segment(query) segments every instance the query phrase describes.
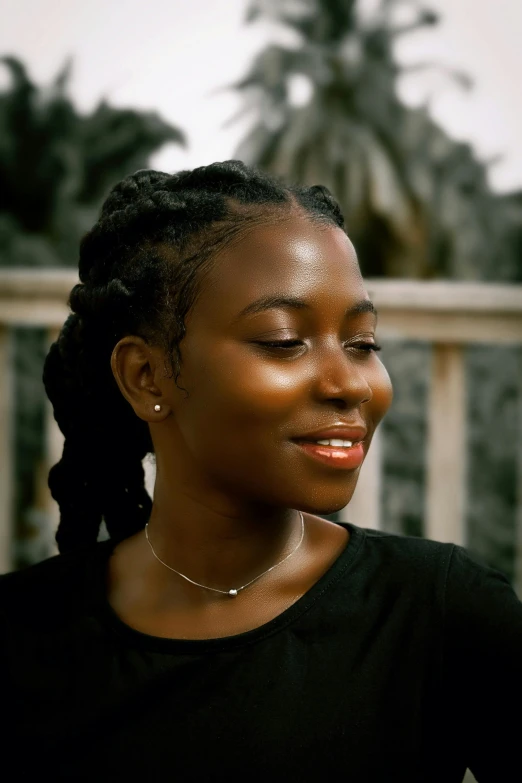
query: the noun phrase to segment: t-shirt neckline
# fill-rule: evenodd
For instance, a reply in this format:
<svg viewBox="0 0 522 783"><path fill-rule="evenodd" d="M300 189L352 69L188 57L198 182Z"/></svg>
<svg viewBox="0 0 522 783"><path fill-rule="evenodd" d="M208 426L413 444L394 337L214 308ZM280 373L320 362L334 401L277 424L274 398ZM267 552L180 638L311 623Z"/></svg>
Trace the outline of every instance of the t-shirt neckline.
<svg viewBox="0 0 522 783"><path fill-rule="evenodd" d="M199 653L227 651L252 644L276 633L289 625L306 612L329 590L333 588L355 561L365 538L365 530L349 522L337 522L350 532L347 544L331 565L311 588L289 607L275 617L258 627L230 636L205 639L187 639L153 636L133 628L122 620L113 609L108 600L106 583L108 561L117 542L110 540L98 544L96 562L87 569L94 581L87 594L94 597L94 614L103 627L116 635L130 646L152 651L168 653Z"/></svg>

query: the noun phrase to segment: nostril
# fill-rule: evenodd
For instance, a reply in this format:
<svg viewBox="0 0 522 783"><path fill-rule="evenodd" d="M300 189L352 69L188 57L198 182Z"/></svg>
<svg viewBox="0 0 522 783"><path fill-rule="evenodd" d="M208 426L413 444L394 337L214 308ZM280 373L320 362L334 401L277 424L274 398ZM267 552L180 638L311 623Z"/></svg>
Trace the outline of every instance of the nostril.
<svg viewBox="0 0 522 783"><path fill-rule="evenodd" d="M326 398L325 402L330 403L338 410L345 410L349 408L353 408L353 404L349 406L348 402L345 398L343 393L340 393L340 396Z"/></svg>

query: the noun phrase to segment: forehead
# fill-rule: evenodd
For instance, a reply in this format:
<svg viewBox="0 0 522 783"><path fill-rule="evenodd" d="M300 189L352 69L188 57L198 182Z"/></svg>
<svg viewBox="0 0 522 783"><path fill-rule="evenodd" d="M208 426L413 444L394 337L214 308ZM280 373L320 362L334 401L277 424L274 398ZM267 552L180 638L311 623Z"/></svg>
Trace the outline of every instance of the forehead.
<svg viewBox="0 0 522 783"><path fill-rule="evenodd" d="M366 295L354 247L341 228L299 216L257 226L247 231L217 254L203 284L196 309L235 315L252 301L266 295L286 295L306 299L310 304L332 302L338 297L345 309L351 299L357 300Z"/></svg>

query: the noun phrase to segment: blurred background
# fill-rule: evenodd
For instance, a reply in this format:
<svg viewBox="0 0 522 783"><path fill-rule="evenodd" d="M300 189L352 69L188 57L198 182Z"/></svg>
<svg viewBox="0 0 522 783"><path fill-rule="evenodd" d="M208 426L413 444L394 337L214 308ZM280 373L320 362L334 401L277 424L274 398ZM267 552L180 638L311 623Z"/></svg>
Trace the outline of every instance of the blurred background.
<svg viewBox="0 0 522 783"><path fill-rule="evenodd" d="M519 0L321 0L125 0L109 3L104 0L4 0L0 45L0 572L25 567L53 554L57 511L47 489L47 470L60 457L61 441L40 382L44 357L67 313L66 296L76 280L78 240L94 223L100 205L113 183L144 166L173 171L236 157L294 181L328 185L342 205L370 295L381 312L377 335L396 392L393 405L375 437L352 502L338 516L361 526L461 543L483 562L504 572L522 596L522 144L522 104L520 100L522 5ZM153 464L147 464L149 488L153 483Z"/></svg>
<svg viewBox="0 0 522 783"><path fill-rule="evenodd" d="M465 545L481 561L505 573L522 598L522 119L520 95L522 12L520 0L169 0L66 0L3 0L0 45L0 572L27 567L53 554L58 511L46 485L49 467L61 457L62 440L40 381L44 358L67 314L67 295L76 280L78 240L94 223L101 203L113 184L136 169L150 167L173 171L235 157L297 182L328 185L342 205L370 295L380 311L377 335L395 391L394 403L375 435L351 503L336 516L359 525ZM146 461L148 489L153 489L154 464Z"/></svg>

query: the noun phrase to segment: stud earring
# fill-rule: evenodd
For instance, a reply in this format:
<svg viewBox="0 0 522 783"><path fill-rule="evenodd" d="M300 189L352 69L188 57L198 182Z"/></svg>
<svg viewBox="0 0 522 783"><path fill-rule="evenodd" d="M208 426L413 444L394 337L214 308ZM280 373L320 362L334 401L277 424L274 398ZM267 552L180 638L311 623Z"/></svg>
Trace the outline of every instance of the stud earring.
<svg viewBox="0 0 522 783"><path fill-rule="evenodd" d="M157 404L154 406L154 410L157 412L161 411L161 405Z"/></svg>

